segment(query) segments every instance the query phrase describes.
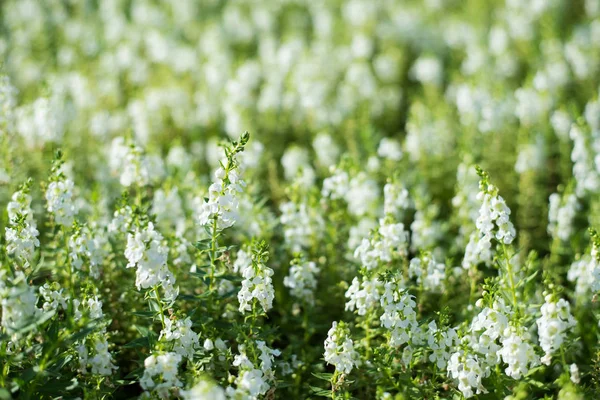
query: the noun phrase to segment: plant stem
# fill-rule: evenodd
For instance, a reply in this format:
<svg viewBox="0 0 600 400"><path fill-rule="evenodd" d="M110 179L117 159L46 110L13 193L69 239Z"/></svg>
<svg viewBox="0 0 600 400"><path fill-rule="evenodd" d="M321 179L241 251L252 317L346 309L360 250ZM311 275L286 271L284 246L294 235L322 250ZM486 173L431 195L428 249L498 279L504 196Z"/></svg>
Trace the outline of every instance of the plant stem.
<svg viewBox="0 0 600 400"><path fill-rule="evenodd" d="M154 286L154 292L156 300L160 308L160 314L161 322L163 330L164 330L166 326L164 318L164 312L162 303L158 289L158 286Z"/></svg>
<svg viewBox="0 0 600 400"><path fill-rule="evenodd" d="M509 257L507 249L504 243L502 243L502 246L506 262L507 268L507 272L509 279L510 288L511 292L513 305L516 315L518 315L518 305L515 288L512 267L510 261L510 257Z"/></svg>
<svg viewBox="0 0 600 400"><path fill-rule="evenodd" d="M209 275L210 281L209 288L211 291L214 289L215 279L216 266L216 262L215 257L216 259L217 243L217 217L214 217L212 225L211 239L210 260L211 264L210 277Z"/></svg>

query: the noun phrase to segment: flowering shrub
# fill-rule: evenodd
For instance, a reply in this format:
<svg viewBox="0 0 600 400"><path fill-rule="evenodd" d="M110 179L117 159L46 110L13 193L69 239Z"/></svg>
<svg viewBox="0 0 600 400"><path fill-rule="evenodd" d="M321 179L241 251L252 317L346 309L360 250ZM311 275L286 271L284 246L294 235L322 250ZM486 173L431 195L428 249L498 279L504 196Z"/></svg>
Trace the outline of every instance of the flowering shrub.
<svg viewBox="0 0 600 400"><path fill-rule="evenodd" d="M371 1L81 0L4 0L0 5L0 200L0 399L126 399L241 400L287 398L374 399L600 399L600 234L600 85L600 0L490 1L479 0Z"/></svg>

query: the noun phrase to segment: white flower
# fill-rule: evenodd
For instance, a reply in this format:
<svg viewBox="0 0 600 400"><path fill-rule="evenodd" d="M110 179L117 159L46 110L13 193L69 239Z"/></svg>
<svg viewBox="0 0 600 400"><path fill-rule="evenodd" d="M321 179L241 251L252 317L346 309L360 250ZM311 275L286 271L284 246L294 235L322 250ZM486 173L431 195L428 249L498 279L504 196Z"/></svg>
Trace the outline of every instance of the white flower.
<svg viewBox="0 0 600 400"><path fill-rule="evenodd" d="M529 369L539 364L539 358L535 353L532 345L528 340L528 335L524 334L519 334L513 330L510 335L504 338L502 342L502 347L497 353L508 366L505 370L505 373L509 376L515 379L519 379L528 373Z"/></svg>
<svg viewBox="0 0 600 400"><path fill-rule="evenodd" d="M544 303L541 308L541 317L536 321L538 328L538 333L540 344L546 355L541 359L544 364L549 365L551 361L552 354L561 348L569 331L576 323L570 311L570 305L564 298L554 302L552 295L547 295Z"/></svg>
<svg viewBox="0 0 600 400"><path fill-rule="evenodd" d="M569 136L573 142L573 148L571 154L571 159L573 163L573 173L576 183L575 194L580 197L589 192L596 192L600 186L600 177L597 171L598 167L598 163L594 166L593 152L591 152L582 128L573 123L569 132Z"/></svg>
<svg viewBox="0 0 600 400"><path fill-rule="evenodd" d="M378 155L383 158L393 161L400 161L403 155L400 143L396 140L387 137L380 140L378 151Z"/></svg>
<svg viewBox="0 0 600 400"><path fill-rule="evenodd" d="M184 400L226 400L226 395L225 390L213 382L204 378L190 389L185 391L181 390L180 394Z"/></svg>
<svg viewBox="0 0 600 400"><path fill-rule="evenodd" d="M239 218L238 212L239 204L238 196L246 185L244 181L239 177L237 169L227 171L220 167L215 173L216 179L209 188L208 199L203 202L200 217L200 225L209 225L213 219L216 219L219 229L224 229L233 226Z"/></svg>
<svg viewBox="0 0 600 400"><path fill-rule="evenodd" d="M156 221L159 228L172 229L174 228L177 233L183 232L185 228L185 215L183 206L177 188L175 188L168 191L166 191L159 189L155 191L151 210L152 214L156 216Z"/></svg>
<svg viewBox="0 0 600 400"><path fill-rule="evenodd" d="M281 352L276 349L270 349L264 341L256 341L257 348L261 352L259 358L261 361L261 369L266 376L272 374L274 358L280 356Z"/></svg>
<svg viewBox="0 0 600 400"><path fill-rule="evenodd" d="M332 168L333 174L323 180L323 184L321 192L322 196L330 198L333 200L340 199L345 199L346 196L349 190L349 178L348 173L342 170L337 170Z"/></svg>
<svg viewBox="0 0 600 400"><path fill-rule="evenodd" d="M209 338L206 338L203 344L203 348L208 351L210 351L214 349L214 345L213 341Z"/></svg>
<svg viewBox="0 0 600 400"><path fill-rule="evenodd" d="M572 263L568 272L567 277L568 281L575 282L575 292L577 296L581 297L588 293L595 283L595 273L600 270L600 268L596 259L588 254Z"/></svg>
<svg viewBox="0 0 600 400"><path fill-rule="evenodd" d="M280 221L283 226L284 237L286 245L290 247L292 251L299 252L304 248L308 248L313 240L317 238L321 235L321 230L324 225L322 217L316 210L310 207L305 203L297 204L293 202L285 202L280 205L281 216Z"/></svg>
<svg viewBox="0 0 600 400"><path fill-rule="evenodd" d="M357 217L361 217L372 212L376 208L376 204L380 196L380 190L376 181L363 172L361 172L349 181L349 186L345 196L345 199L348 205L348 213Z"/></svg>
<svg viewBox="0 0 600 400"><path fill-rule="evenodd" d="M33 288L27 284L25 275L21 272L17 272L16 278L9 280L4 275L4 271L0 271L0 304L2 307L2 325L8 333L12 333L20 328L25 326L39 316L41 312L36 305L38 299Z"/></svg>
<svg viewBox="0 0 600 400"><path fill-rule="evenodd" d="M76 349L78 354L79 362L79 372L85 374L87 373L88 357L88 351L86 346L85 343L82 343L78 345L77 344Z"/></svg>
<svg viewBox="0 0 600 400"><path fill-rule="evenodd" d="M435 363L440 370L444 370L451 355L449 351L458 344L458 337L455 329L450 328L445 330L438 329L435 321L431 321L428 326L427 339L427 345L432 352L429 356L429 361Z"/></svg>
<svg viewBox="0 0 600 400"><path fill-rule="evenodd" d="M199 335L192 330L192 322L189 317L184 320L178 319L174 321L171 319L165 319L165 328L161 331L160 336L165 338L165 340L174 342L173 349L174 352L186 358L192 359L196 349L199 347Z"/></svg>
<svg viewBox="0 0 600 400"><path fill-rule="evenodd" d="M163 243L163 238L161 234L155 230L153 224L149 223L147 227L142 230L138 228L134 233L128 234L127 245L125 251L125 256L128 261L128 268L136 267L136 285L138 290L142 288L146 289L156 285L161 284L165 292L167 300L173 300L177 295L178 289L174 288L175 278L167 266L168 249Z"/></svg>
<svg viewBox="0 0 600 400"><path fill-rule="evenodd" d="M442 83L443 75L443 66L441 62L438 58L431 56L420 56L415 62L410 70L410 74L412 78L424 84L432 84L439 87Z"/></svg>
<svg viewBox="0 0 600 400"><path fill-rule="evenodd" d="M243 278L242 287L238 293L239 311L243 313L252 310L252 303L254 299L258 300L265 313L272 308L272 304L274 297L274 290L272 280L273 270L265 265L261 262L255 262L253 261L240 267L240 272Z"/></svg>
<svg viewBox="0 0 600 400"><path fill-rule="evenodd" d="M344 308L349 311L355 311L359 315L365 315L370 311L379 303L380 295L380 291L383 287L383 282L379 281L376 277L369 279L363 276L362 284L356 276L353 280L351 285L346 292L345 296L348 300Z"/></svg>
<svg viewBox="0 0 600 400"><path fill-rule="evenodd" d="M354 344L352 340L349 336L346 328L336 322L333 322L332 326L328 332L328 336L324 344L325 351L324 358L326 362L335 366L336 370L345 374L349 374L355 365L356 367L359 363L358 354L354 348Z"/></svg>
<svg viewBox="0 0 600 400"><path fill-rule="evenodd" d="M423 287L427 290L435 292L440 290L446 275L445 270L446 267L444 263L438 263L432 255L427 255L420 258L412 258L409 265L409 277L417 277L417 283L423 283Z"/></svg>
<svg viewBox="0 0 600 400"><path fill-rule="evenodd" d="M555 110L552 115L550 121L553 128L558 137L562 139L568 139L569 131L571 127L572 121L568 113L562 110Z"/></svg>
<svg viewBox="0 0 600 400"><path fill-rule="evenodd" d="M92 368L91 373L100 375L109 376L118 368L113 364L112 356L108 349L108 343L104 335L100 335L95 339L94 348L94 356L90 359L88 359L88 363Z"/></svg>
<svg viewBox="0 0 600 400"><path fill-rule="evenodd" d="M561 196L554 192L549 198L549 214L548 216L549 222L547 230L553 237L556 237L563 241L568 241L573 232L573 224L576 214L580 207L577 197L573 194Z"/></svg>
<svg viewBox="0 0 600 400"><path fill-rule="evenodd" d="M512 314L510 309L504 302L502 298L498 298L491 307L484 307L476 317L474 317L471 323L471 329L472 335L469 336L470 346L477 354L481 355L479 362L482 367L491 367L497 365L500 361L498 352L501 348L499 344L504 340L505 334L509 332L509 318Z"/></svg>
<svg viewBox="0 0 600 400"><path fill-rule="evenodd" d="M178 366L182 359L182 356L176 353L170 353L169 352L156 355L154 354L146 358L144 362L144 372L140 382L141 387L146 390L155 390L159 393L165 393L173 387L181 387L182 383L178 378Z"/></svg>
<svg viewBox="0 0 600 400"><path fill-rule="evenodd" d="M24 262L25 266L28 266L33 257L36 247L39 247L40 243L38 238L39 233L33 221L29 222L25 221L21 224L10 224L13 225L5 228L6 248L7 254L14 254L16 257Z"/></svg>
<svg viewBox="0 0 600 400"><path fill-rule="evenodd" d="M291 265L288 276L285 277L283 282L286 287L290 288L290 292L292 296L306 302L311 305L314 304L314 294L317 284L316 276L320 271L315 262L305 262L299 261L296 263Z"/></svg>
<svg viewBox="0 0 600 400"><path fill-rule="evenodd" d="M60 305L64 311L67 309L67 301L69 297L63 294L63 289L53 290L55 285L59 287L59 285L55 283L52 287L49 283L45 283L44 285L39 288L40 295L44 300L42 307L43 311L57 310Z"/></svg>
<svg viewBox="0 0 600 400"><path fill-rule="evenodd" d="M383 219L379 220L380 225L378 230L375 234L371 234L369 239L364 238L361 243L356 249L353 256L360 261L363 266L370 270L374 268L381 262L389 262L407 254L408 248L408 233L404 228L403 223L392 223L389 218Z"/></svg>
<svg viewBox="0 0 600 400"><path fill-rule="evenodd" d="M511 211L501 196L497 194L497 189L492 185L488 185L487 191L480 191L477 198L482 202L476 222L477 232L471 236L465 252L465 256L462 266L467 269L472 265L482 262L490 263L492 254L491 248L492 246L491 240L494 238L501 243L506 244L511 244L514 240L516 236L516 230L510 220Z"/></svg>
<svg viewBox="0 0 600 400"><path fill-rule="evenodd" d="M265 395L270 388L270 383L275 380L273 367L274 357L280 355L279 350L274 350L267 347L265 342L257 340L256 345L261 354L257 356L261 362L260 368L256 368L246 355L244 345L240 349L240 353L234 357L233 365L239 368L240 372L235 381L237 388L228 387L226 391L229 398L233 398L254 399L261 395Z"/></svg>
<svg viewBox="0 0 600 400"><path fill-rule="evenodd" d="M416 303L413 296L403 289L399 283L393 282L386 282L384 285L384 291L380 298L380 304L384 311L380 318L381 326L390 331L389 340L389 346L398 347L406 343L409 343L412 338L420 333L415 311Z"/></svg>
<svg viewBox="0 0 600 400"><path fill-rule="evenodd" d="M281 159L281 163L283 167L285 177L288 181L292 181L302 170L312 169L309 163L309 156L307 150L303 148L295 146L291 146L286 150Z"/></svg>
<svg viewBox="0 0 600 400"><path fill-rule="evenodd" d="M64 132L65 122L65 114L62 108L60 96L54 96L50 99L42 97L36 99L33 103L20 107L16 109L16 131L20 133L26 140L27 145L31 147L36 146L40 146L47 142L58 142L62 137Z"/></svg>
<svg viewBox="0 0 600 400"><path fill-rule="evenodd" d="M164 176L165 172L163 162L160 157L144 154L142 148L132 143L127 143L123 137L117 137L112 142L108 152L109 165L113 175L118 175L120 184L125 187L129 187L133 185L140 186L145 186L158 181Z"/></svg>
<svg viewBox="0 0 600 400"><path fill-rule="evenodd" d="M386 216L390 216L398 220L402 220L403 212L411 207L411 201L409 195L408 190L398 184L388 183L384 187L384 213Z"/></svg>
<svg viewBox="0 0 600 400"><path fill-rule="evenodd" d="M460 351L453 353L448 363L447 370L450 376L454 379L458 381L458 388L465 398L470 398L476 393L488 393L482 384L482 379L489 375L489 370L482 369L476 356L469 354L465 354L461 349Z"/></svg>
<svg viewBox="0 0 600 400"><path fill-rule="evenodd" d="M580 378L579 369L577 365L577 364L574 363L570 365L569 369L570 375L570 379L573 383L578 384L580 383Z"/></svg>
<svg viewBox="0 0 600 400"><path fill-rule="evenodd" d="M69 179L60 179L55 181L50 182L46 191L47 208L49 212L53 214L56 221L59 225L70 227L74 221L74 217L78 211L73 196L74 183Z"/></svg>
<svg viewBox="0 0 600 400"><path fill-rule="evenodd" d="M2 75L0 78L0 137L5 135L7 133L11 133L14 131L15 117L15 109L17 102L17 96L18 92L16 88L11 84L10 79L6 76Z"/></svg>
<svg viewBox="0 0 600 400"><path fill-rule="evenodd" d="M321 132L315 136L312 144L316 154L318 163L323 166L328 167L332 166L336 163L340 153L340 149L339 148L331 136L325 132Z"/></svg>

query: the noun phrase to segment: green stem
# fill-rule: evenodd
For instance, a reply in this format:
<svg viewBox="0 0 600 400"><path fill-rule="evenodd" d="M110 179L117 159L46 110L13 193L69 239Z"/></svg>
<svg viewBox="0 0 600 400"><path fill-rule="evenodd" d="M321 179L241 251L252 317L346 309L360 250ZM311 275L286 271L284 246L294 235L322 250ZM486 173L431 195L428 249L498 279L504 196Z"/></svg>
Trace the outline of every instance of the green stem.
<svg viewBox="0 0 600 400"><path fill-rule="evenodd" d="M369 361L371 358L371 347L370 342L372 338L371 334L372 330L370 328L370 324L371 316L369 316L365 322L365 331L366 351L366 357Z"/></svg>
<svg viewBox="0 0 600 400"><path fill-rule="evenodd" d="M62 236L63 234L64 243L66 254L65 264L67 265L68 278L69 288L69 292L71 296L70 302L72 303L75 298L75 292L74 273L72 264L70 259L69 252L69 248L68 237L65 228L61 226Z"/></svg>
<svg viewBox="0 0 600 400"><path fill-rule="evenodd" d="M310 340L309 324L308 311L308 307L305 307L303 311L303 320L302 324L304 331L304 343L308 343L309 338Z"/></svg>
<svg viewBox="0 0 600 400"><path fill-rule="evenodd" d="M211 240L210 259L211 264L210 277L210 282L209 289L212 291L214 288L215 282L216 262L215 257L216 259L217 243L217 231L218 227L217 225L218 219L215 217L212 224Z"/></svg>
<svg viewBox="0 0 600 400"><path fill-rule="evenodd" d="M155 295L156 300L160 308L160 314L161 322L163 330L164 330L166 326L164 318L164 313L163 306L158 289L158 286L154 286L154 290L153 291Z"/></svg>
<svg viewBox="0 0 600 400"><path fill-rule="evenodd" d="M335 400L335 391L338 373L338 371L336 370L330 381L331 385L331 399L334 400Z"/></svg>
<svg viewBox="0 0 600 400"><path fill-rule="evenodd" d="M564 348L562 345L560 348L561 358L561 362L563 366L565 372L570 373L570 370L568 364L567 364L565 355Z"/></svg>
<svg viewBox="0 0 600 400"><path fill-rule="evenodd" d="M507 249L504 243L502 243L503 250L506 261L507 269L507 273L509 278L509 282L511 291L512 298L514 310L515 310L515 314L518 315L518 305L515 288L513 275L512 266L510 262L510 257L509 257Z"/></svg>
<svg viewBox="0 0 600 400"><path fill-rule="evenodd" d="M31 384L28 388L26 398L31 398L31 395L34 393L36 385L38 381L46 367L46 362L47 364L49 358L57 348L59 348L64 339L59 337L56 341L53 342L49 349L44 355L41 360L39 366L36 376Z"/></svg>

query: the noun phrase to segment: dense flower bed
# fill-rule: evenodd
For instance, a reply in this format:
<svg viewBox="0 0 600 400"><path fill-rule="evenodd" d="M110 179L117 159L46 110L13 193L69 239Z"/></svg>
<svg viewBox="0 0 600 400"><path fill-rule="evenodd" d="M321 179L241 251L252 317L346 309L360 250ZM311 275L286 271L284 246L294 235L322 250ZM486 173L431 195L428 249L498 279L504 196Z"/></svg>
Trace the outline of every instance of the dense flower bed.
<svg viewBox="0 0 600 400"><path fill-rule="evenodd" d="M333 399L592 399L600 397L600 311L595 298L600 288L600 128L600 0L251 1L191 0L4 0L0 5L0 222L0 399L258 399L327 397Z"/></svg>

